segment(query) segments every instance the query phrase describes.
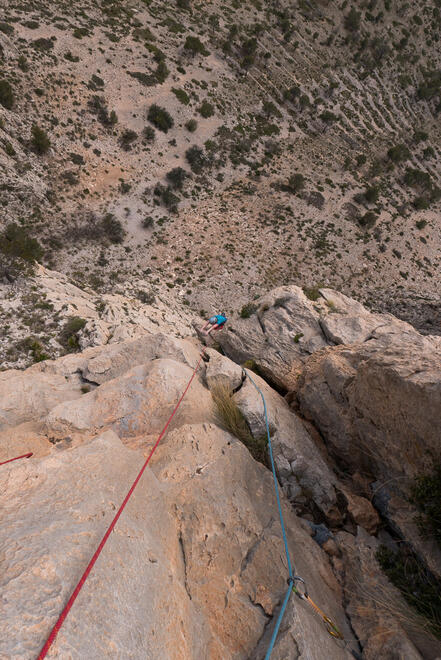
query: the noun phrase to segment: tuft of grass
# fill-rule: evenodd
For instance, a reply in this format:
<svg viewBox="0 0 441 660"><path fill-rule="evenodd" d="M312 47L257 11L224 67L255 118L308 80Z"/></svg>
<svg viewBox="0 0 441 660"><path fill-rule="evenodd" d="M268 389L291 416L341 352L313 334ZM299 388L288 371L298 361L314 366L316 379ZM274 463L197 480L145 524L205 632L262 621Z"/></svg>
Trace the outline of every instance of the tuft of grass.
<svg viewBox="0 0 441 660"><path fill-rule="evenodd" d="M420 512L418 519L418 524L421 534L435 539L441 548L441 461L430 474L424 475L416 478L412 487L411 494L412 501L416 505Z"/></svg>
<svg viewBox="0 0 441 660"><path fill-rule="evenodd" d="M303 291L306 297L310 300L314 302L318 300L320 297L320 292L319 290L322 286L322 284L320 284L310 287L303 287Z"/></svg>
<svg viewBox="0 0 441 660"><path fill-rule="evenodd" d="M86 324L86 320L79 317L72 317L67 320L60 333L59 338L60 344L69 352L74 352L78 351L80 347L79 342L79 334Z"/></svg>
<svg viewBox="0 0 441 660"><path fill-rule="evenodd" d="M255 460L268 467L267 439L266 436L254 438L244 417L233 398L231 389L226 385L221 384L214 387L211 393L215 406L215 416L219 425L240 440L247 448Z"/></svg>
<svg viewBox="0 0 441 660"><path fill-rule="evenodd" d="M396 552L381 544L375 556L382 569L394 586L398 588L405 599L411 606L425 621L430 632L437 637L441 638L441 582L433 577L429 572L418 560L415 554L409 549L403 546Z"/></svg>
<svg viewBox="0 0 441 660"><path fill-rule="evenodd" d="M257 311L258 307L253 303L247 303L241 308L240 315L241 318L250 318Z"/></svg>

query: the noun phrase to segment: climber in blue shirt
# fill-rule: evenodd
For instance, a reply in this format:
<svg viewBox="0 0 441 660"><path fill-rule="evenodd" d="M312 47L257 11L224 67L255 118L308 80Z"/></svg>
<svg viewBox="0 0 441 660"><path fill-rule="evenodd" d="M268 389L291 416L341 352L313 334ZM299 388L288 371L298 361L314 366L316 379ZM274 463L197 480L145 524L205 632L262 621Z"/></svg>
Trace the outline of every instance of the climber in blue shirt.
<svg viewBox="0 0 441 660"><path fill-rule="evenodd" d="M204 334L209 335L213 330L217 330L222 329L225 324L227 320L226 316L222 314L218 314L210 317L201 330L201 333ZM209 326L211 326L208 331L205 329Z"/></svg>

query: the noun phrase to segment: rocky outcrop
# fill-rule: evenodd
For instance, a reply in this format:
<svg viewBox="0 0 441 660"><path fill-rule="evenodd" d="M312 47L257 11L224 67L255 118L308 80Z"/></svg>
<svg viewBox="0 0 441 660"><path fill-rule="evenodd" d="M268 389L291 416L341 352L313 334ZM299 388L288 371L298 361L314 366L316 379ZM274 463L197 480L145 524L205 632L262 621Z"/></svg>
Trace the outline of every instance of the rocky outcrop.
<svg viewBox="0 0 441 660"><path fill-rule="evenodd" d="M263 657L264 640L286 590L287 571L271 475L240 442L212 422L212 398L201 370L139 485L58 636L54 655L74 658L133 657L206 659ZM24 389L21 400L29 423L39 426L39 450L32 459L2 466L0 494L2 571L0 581L4 606L0 627L0 656L34 659L153 443L191 374L192 342L179 347L172 359L165 340L156 351L145 337L144 344L127 342L111 348L94 349L22 372L22 378L32 380L36 372L56 381L60 373L69 385L72 374L87 373L96 383L90 392L60 402L56 397L41 408L28 405ZM341 594L326 555L311 537L309 526L296 516L286 500L282 500L289 541L298 572L307 579L310 590L349 639L352 635L341 602ZM336 645L314 612L297 599L291 603L273 657L300 657L344 659L348 652ZM272 424L280 425L281 438L288 442L287 429L282 426L293 416L282 400L271 404ZM0 446L0 457L9 458L23 426L6 428L10 443ZM222 357L223 373L235 377L237 368ZM17 374L3 373L5 382Z"/></svg>
<svg viewBox="0 0 441 660"><path fill-rule="evenodd" d="M434 575L439 573L439 555L417 531L412 507L406 498L412 478L433 464L439 434L440 384L439 339L421 336L409 326L386 315L375 315L336 292L322 289L318 300L310 301L298 287L282 287L260 301L256 314L217 334L221 345L239 362L256 357L246 371L264 394L289 543L296 572L306 580L310 595L343 632L347 643L337 644L328 634L321 619L304 601L292 597L272 658L347 658L353 650L364 659L437 658L439 647L414 620L411 610L381 572L375 555L380 543L405 539ZM262 398L240 365L210 347L189 391L57 638L54 656L78 658L135 657L190 659L263 659L286 587L287 571L271 473L231 434L215 409L211 393L222 388L238 407L250 435L257 443L266 432ZM22 370L0 373L0 461L33 450L34 458L0 466L0 556L3 561L0 582L4 607L0 629L0 657L34 658L193 372L201 354L197 342L144 332L139 338L97 346ZM261 375L291 394L284 398ZM386 521L390 535L380 528Z"/></svg>
<svg viewBox="0 0 441 660"><path fill-rule="evenodd" d="M393 331L381 328L373 332L372 338L364 343L327 349L312 356L306 364L299 383L298 394L302 412L314 421L334 454L354 470L362 465L372 474L393 484L398 491L406 492L409 480L429 468L438 454L441 429L441 356L436 339L421 336L415 331Z"/></svg>
<svg viewBox="0 0 441 660"><path fill-rule="evenodd" d="M296 390L297 380L309 356L324 347L340 344L348 344L364 342L379 328L394 328L400 331L410 329L409 325L387 314L382 315L371 313L359 303L334 290L324 288L314 293L314 300L309 299L299 287L293 285L278 288L255 301L255 313L246 319L240 318L229 323L224 331L218 333L218 339L225 353L233 360L240 363L251 360L266 379L285 390Z"/></svg>

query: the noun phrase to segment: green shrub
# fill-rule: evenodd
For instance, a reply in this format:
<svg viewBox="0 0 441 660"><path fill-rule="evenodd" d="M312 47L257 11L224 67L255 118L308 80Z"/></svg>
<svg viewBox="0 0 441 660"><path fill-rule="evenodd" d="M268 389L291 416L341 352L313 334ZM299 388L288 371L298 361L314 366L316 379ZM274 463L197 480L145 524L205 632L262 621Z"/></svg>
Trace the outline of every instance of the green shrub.
<svg viewBox="0 0 441 660"><path fill-rule="evenodd" d="M146 126L143 131L143 136L145 140L149 143L153 142L155 138L155 131L152 127L148 126Z"/></svg>
<svg viewBox="0 0 441 660"><path fill-rule="evenodd" d="M85 326L87 322L86 320L80 317L71 317L65 323L59 335L59 343L69 352L73 352L78 351L80 347L79 342L79 333Z"/></svg>
<svg viewBox="0 0 441 660"><path fill-rule="evenodd" d="M409 150L407 146L403 144L399 144L389 149L387 153L389 159L396 163L398 163L409 159L411 155Z"/></svg>
<svg viewBox="0 0 441 660"><path fill-rule="evenodd" d="M186 179L190 175L181 167L175 167L166 174L167 181L168 180L172 188L181 190L182 189Z"/></svg>
<svg viewBox="0 0 441 660"><path fill-rule="evenodd" d="M8 81L4 79L0 79L0 104L5 108L9 110L13 107L15 100L13 90L11 85Z"/></svg>
<svg viewBox="0 0 441 660"><path fill-rule="evenodd" d="M192 132L192 133L196 131L198 125L196 120L194 119L189 119L185 124L186 129L190 132Z"/></svg>
<svg viewBox="0 0 441 660"><path fill-rule="evenodd" d="M138 135L134 130L126 129L120 137L119 141L121 146L125 151L129 151L131 149L131 145L137 140Z"/></svg>
<svg viewBox="0 0 441 660"><path fill-rule="evenodd" d="M204 56L208 56L210 54L203 43L202 43L198 37L188 35L186 39L184 45L184 49L189 52L193 55L200 54Z"/></svg>
<svg viewBox="0 0 441 660"><path fill-rule="evenodd" d="M358 218L358 221L361 226L367 229L373 227L375 224L377 220L377 216L374 212L370 211L368 211L368 212Z"/></svg>
<svg viewBox="0 0 441 660"><path fill-rule="evenodd" d="M364 196L367 202L370 203L375 203L379 198L379 188L376 186L369 186L365 191Z"/></svg>
<svg viewBox="0 0 441 660"><path fill-rule="evenodd" d="M54 47L54 39L40 38L35 40L30 44L36 49L42 52L47 52L53 49Z"/></svg>
<svg viewBox="0 0 441 660"><path fill-rule="evenodd" d="M167 78L170 72L164 60L161 60L158 64L155 73L156 80L160 83L163 83Z"/></svg>
<svg viewBox="0 0 441 660"><path fill-rule="evenodd" d="M167 133L169 129L173 128L174 123L173 119L166 109L160 107L156 104L152 104L149 109L147 119L161 131Z"/></svg>
<svg viewBox="0 0 441 660"><path fill-rule="evenodd" d="M11 25L3 21L0 21L0 32L1 32L9 36L13 34L14 30L14 27Z"/></svg>
<svg viewBox="0 0 441 660"><path fill-rule="evenodd" d="M411 497L413 502L420 511L420 515L418 519L418 523L421 533L425 536L435 539L441 548L441 463L437 463L431 473L416 478L412 487Z"/></svg>
<svg viewBox="0 0 441 660"><path fill-rule="evenodd" d="M176 213L178 209L178 206L180 199L178 196L173 193L171 186L167 186L166 188L163 188L161 196L164 205L170 212Z"/></svg>
<svg viewBox="0 0 441 660"><path fill-rule="evenodd" d="M425 228L427 224L427 221L423 219L421 220L416 221L416 225L417 229L421 230Z"/></svg>
<svg viewBox="0 0 441 660"><path fill-rule="evenodd" d="M206 100L204 100L198 110L202 117L207 118L208 118L214 115L214 107L211 103Z"/></svg>
<svg viewBox="0 0 441 660"><path fill-rule="evenodd" d="M189 95L185 92L185 90L178 88L172 88L171 90L182 104L187 105L190 103L190 99Z"/></svg>
<svg viewBox="0 0 441 660"><path fill-rule="evenodd" d="M422 130L416 130L413 137L414 140L417 144L428 139L429 136L427 132Z"/></svg>
<svg viewBox="0 0 441 660"><path fill-rule="evenodd" d="M359 30L361 21L361 13L357 11L353 6L349 13L345 16L344 21L344 25L345 29L351 32L355 32Z"/></svg>
<svg viewBox="0 0 441 660"><path fill-rule="evenodd" d="M25 73L29 71L29 65L27 60L25 56L24 55L20 55L17 61L18 67L19 67L21 71L25 72Z"/></svg>
<svg viewBox="0 0 441 660"><path fill-rule="evenodd" d="M114 214L108 213L103 217L101 224L104 231L107 237L111 243L118 244L122 243L124 241L125 233L126 233L122 225L121 221L115 218Z"/></svg>
<svg viewBox="0 0 441 660"><path fill-rule="evenodd" d="M50 140L46 132L41 128L38 125L34 124L31 130L32 137L31 142L32 147L35 152L40 155L47 153L50 148L51 144Z"/></svg>
<svg viewBox="0 0 441 660"><path fill-rule="evenodd" d="M295 173L289 177L287 184L282 184L281 189L292 194L296 194L305 188L305 180L304 176L300 173Z"/></svg>
<svg viewBox="0 0 441 660"><path fill-rule="evenodd" d="M27 338L18 343L17 347L20 349L31 353L34 363L37 363L51 358L45 351L43 346L39 340L33 337L27 337Z"/></svg>
<svg viewBox="0 0 441 660"><path fill-rule="evenodd" d="M43 255L43 250L37 239L30 237L27 233L27 229L15 223L9 223L0 235L0 250L3 254L18 258L31 263L36 261L40 261Z"/></svg>
<svg viewBox="0 0 441 660"><path fill-rule="evenodd" d="M118 118L116 114L113 110L109 113L106 101L104 97L97 95L93 95L88 102L88 106L91 112L96 115L101 124L106 127L112 127L118 122Z"/></svg>
<svg viewBox="0 0 441 660"><path fill-rule="evenodd" d="M314 302L318 300L320 297L320 288L324 285L320 284L310 287L303 287L303 291L306 297L310 300Z"/></svg>
<svg viewBox="0 0 441 660"><path fill-rule="evenodd" d="M330 111L327 110L325 111L319 115L319 118L324 122L328 124L338 121L339 117Z"/></svg>
<svg viewBox="0 0 441 660"><path fill-rule="evenodd" d="M7 140L4 144L4 150L7 155L12 157L17 154L16 153L14 148L12 144L8 141Z"/></svg>
<svg viewBox="0 0 441 660"><path fill-rule="evenodd" d="M202 149L196 145L194 145L188 149L185 154L187 160L193 172L197 174L201 173L207 163L206 158Z"/></svg>
<svg viewBox="0 0 441 660"><path fill-rule="evenodd" d="M249 318L254 314L255 314L258 308L255 304L251 303L247 303L241 308L240 315L241 318Z"/></svg>
<svg viewBox="0 0 441 660"><path fill-rule="evenodd" d="M420 187L426 189L430 187L431 183L431 179L430 175L426 172L417 169L411 168L407 168L405 174L404 178L404 182L408 185L414 187Z"/></svg>

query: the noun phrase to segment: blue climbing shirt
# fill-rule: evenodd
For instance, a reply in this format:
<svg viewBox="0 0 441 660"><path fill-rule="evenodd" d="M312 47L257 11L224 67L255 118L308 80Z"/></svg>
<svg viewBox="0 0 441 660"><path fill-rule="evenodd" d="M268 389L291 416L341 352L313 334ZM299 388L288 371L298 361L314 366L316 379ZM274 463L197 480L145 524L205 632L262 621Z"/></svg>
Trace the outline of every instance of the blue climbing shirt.
<svg viewBox="0 0 441 660"><path fill-rule="evenodd" d="M227 320L227 318L222 315L215 315L211 317L210 316L209 322L212 324L224 325Z"/></svg>

